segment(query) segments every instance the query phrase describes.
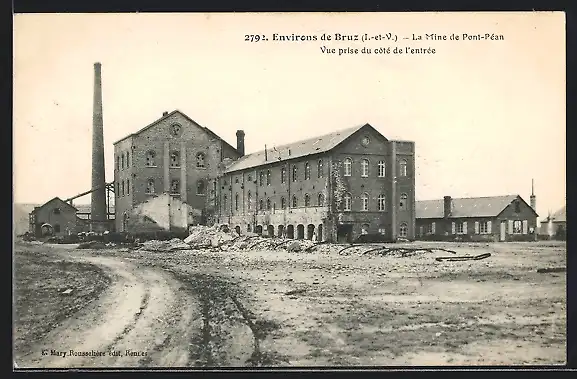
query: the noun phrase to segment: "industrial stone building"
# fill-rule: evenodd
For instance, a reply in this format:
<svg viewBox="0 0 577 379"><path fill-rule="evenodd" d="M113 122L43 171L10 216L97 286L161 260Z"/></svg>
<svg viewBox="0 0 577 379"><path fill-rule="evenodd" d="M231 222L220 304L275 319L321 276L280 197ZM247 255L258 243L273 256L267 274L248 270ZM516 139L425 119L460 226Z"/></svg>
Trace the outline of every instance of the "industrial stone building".
<svg viewBox="0 0 577 379"><path fill-rule="evenodd" d="M227 224L240 233L251 232L294 238L315 238L322 241L351 241L363 234L379 235L384 239L393 240L399 238L415 239L415 166L414 143L406 141L390 141L368 124L246 155L244 151L244 131L238 130L236 149L208 129L199 125L180 111L169 113L141 130L114 143L115 165L115 206L117 231L135 232L157 230L180 230L196 224Z"/></svg>
<svg viewBox="0 0 577 379"><path fill-rule="evenodd" d="M531 196L531 207L518 195L468 198L452 198L446 195L444 199L436 200L416 201L416 210L417 240L458 240L481 241L536 241L537 215L535 211L536 199L534 195Z"/></svg>
<svg viewBox="0 0 577 379"><path fill-rule="evenodd" d="M35 207L29 215L29 233L35 236L40 237L44 235L59 236L64 236L78 233L85 230L86 226L84 221L77 216L78 209L59 198L55 197L41 206Z"/></svg>

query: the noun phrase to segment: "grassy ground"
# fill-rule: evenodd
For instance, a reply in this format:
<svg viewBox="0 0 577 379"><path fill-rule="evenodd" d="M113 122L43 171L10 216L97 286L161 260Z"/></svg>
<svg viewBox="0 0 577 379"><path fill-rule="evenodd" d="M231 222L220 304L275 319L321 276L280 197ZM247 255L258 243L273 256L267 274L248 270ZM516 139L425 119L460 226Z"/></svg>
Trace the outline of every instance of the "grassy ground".
<svg viewBox="0 0 577 379"><path fill-rule="evenodd" d="M261 343L263 350L275 351L290 365L429 365L458 364L563 364L566 358L566 273L537 273L538 268L565 266L566 245L559 243L521 243L481 244L425 243L416 242L409 245L452 249L463 255L490 252L492 256L482 261L438 262L433 258L449 253L424 253L411 257L360 255L337 255L336 249L306 253L288 253L284 251L200 252L183 251L159 253L139 251L103 251L99 253L125 256L144 264L161 267L185 277L201 273L228 281L238 287L244 295L245 305L260 318L274 321L279 327L269 333Z"/></svg>
<svg viewBox="0 0 577 379"><path fill-rule="evenodd" d="M92 265L67 261L58 253L58 249L41 245L17 245L14 254L14 321L13 325L14 335L14 351L16 356L27 354L51 330L66 318L71 316L98 296L108 285L109 279L100 268ZM62 293L69 289L73 290L68 294Z"/></svg>

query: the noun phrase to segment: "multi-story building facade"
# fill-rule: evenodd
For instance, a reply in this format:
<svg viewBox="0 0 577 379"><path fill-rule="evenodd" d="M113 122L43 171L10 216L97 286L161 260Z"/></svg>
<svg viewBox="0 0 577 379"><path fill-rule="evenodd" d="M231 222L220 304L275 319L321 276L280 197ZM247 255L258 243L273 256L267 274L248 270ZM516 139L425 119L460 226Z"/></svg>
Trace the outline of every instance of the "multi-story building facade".
<svg viewBox="0 0 577 379"><path fill-rule="evenodd" d="M237 159L240 155L236 149L207 128L200 125L178 110L169 113L165 112L161 118L135 133L129 135L114 143L115 168L114 173L116 230L121 232L132 231L144 231L170 228L174 225L185 228L190 224L205 223L210 211L206 205L212 203L206 199L217 195L214 189L209 190L208 186L219 174L219 167L224 159ZM177 217L181 222L174 223L170 220Z"/></svg>
<svg viewBox="0 0 577 379"><path fill-rule="evenodd" d="M315 238L320 241L352 241L362 234L381 234L386 241L401 238L413 239L415 235L415 166L414 143L405 141L390 141L370 125L360 126L246 155L228 165L221 176L216 179L220 192L216 201L218 221L227 224L241 233L246 231L293 238Z"/></svg>

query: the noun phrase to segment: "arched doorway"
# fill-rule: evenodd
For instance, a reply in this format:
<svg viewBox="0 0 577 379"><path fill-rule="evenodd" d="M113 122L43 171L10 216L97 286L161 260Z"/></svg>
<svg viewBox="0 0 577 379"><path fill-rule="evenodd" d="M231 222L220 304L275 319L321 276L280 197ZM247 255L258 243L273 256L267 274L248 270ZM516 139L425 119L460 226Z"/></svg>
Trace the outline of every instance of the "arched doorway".
<svg viewBox="0 0 577 379"><path fill-rule="evenodd" d="M267 227L267 233L268 237L274 237L274 226L269 224Z"/></svg>
<svg viewBox="0 0 577 379"><path fill-rule="evenodd" d="M239 227L238 224L235 228L236 233L239 235L240 235L241 231L240 225Z"/></svg>
<svg viewBox="0 0 577 379"><path fill-rule="evenodd" d="M278 227L277 236L282 238L284 233L284 225L279 225Z"/></svg>
<svg viewBox="0 0 577 379"><path fill-rule="evenodd" d="M257 225L255 228L255 233L260 234L258 235L262 235L263 228L262 225Z"/></svg>
<svg viewBox="0 0 577 379"><path fill-rule="evenodd" d="M304 225L300 224L298 224L297 227L297 239L304 239Z"/></svg>
<svg viewBox="0 0 577 379"><path fill-rule="evenodd" d="M313 224L309 224L308 226L307 224L307 230L306 239L311 240L312 240L314 235L315 227Z"/></svg>
<svg viewBox="0 0 577 379"><path fill-rule="evenodd" d="M323 240L323 225L321 224L319 224L317 228L317 240L318 242L322 242Z"/></svg>
<svg viewBox="0 0 577 379"><path fill-rule="evenodd" d="M291 225L288 225L286 229L287 238L294 239L294 227L291 223Z"/></svg>
<svg viewBox="0 0 577 379"><path fill-rule="evenodd" d="M125 232L127 231L128 227L128 217L127 213L125 213L123 214L122 225L122 231Z"/></svg>

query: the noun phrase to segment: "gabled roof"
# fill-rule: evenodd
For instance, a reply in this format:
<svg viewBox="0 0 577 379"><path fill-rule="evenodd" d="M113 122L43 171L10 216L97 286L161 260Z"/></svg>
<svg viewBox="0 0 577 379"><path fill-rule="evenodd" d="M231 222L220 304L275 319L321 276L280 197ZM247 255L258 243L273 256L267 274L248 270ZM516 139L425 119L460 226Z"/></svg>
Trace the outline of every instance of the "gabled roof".
<svg viewBox="0 0 577 379"><path fill-rule="evenodd" d="M280 161L284 161L321 153L331 150L361 129L367 127L372 129L386 140L388 140L377 131L370 124L363 124L365 125L352 127L326 134L267 149L267 160L265 160L265 150L260 151L243 156L230 165L225 171L231 172L255 167Z"/></svg>
<svg viewBox="0 0 577 379"><path fill-rule="evenodd" d="M507 195L503 196L483 197L461 198L452 198L451 209L451 218L480 217L496 217L512 202L516 199L524 200L518 195ZM444 199L433 200L416 201L416 218L421 219L444 218Z"/></svg>
<svg viewBox="0 0 577 379"><path fill-rule="evenodd" d="M72 208L76 213L78 211L77 208L68 203L64 202L63 200L58 197L55 197L42 205L34 208L35 209L31 212L35 212L35 211L43 208L49 204L55 202L55 201L63 204L64 206Z"/></svg>
<svg viewBox="0 0 577 379"><path fill-rule="evenodd" d="M146 126L136 132L130 134L113 143L115 145L120 142L130 137L135 136L156 125L162 121L168 118L177 113L179 114L190 122L198 126L213 137L221 141L236 152L236 148L235 148L229 144L215 133L206 127L202 126L198 123L179 110L175 110Z"/></svg>
<svg viewBox="0 0 577 379"><path fill-rule="evenodd" d="M547 222L550 220L553 222L566 222L566 206L563 206L563 207L552 214L546 219L541 222Z"/></svg>

